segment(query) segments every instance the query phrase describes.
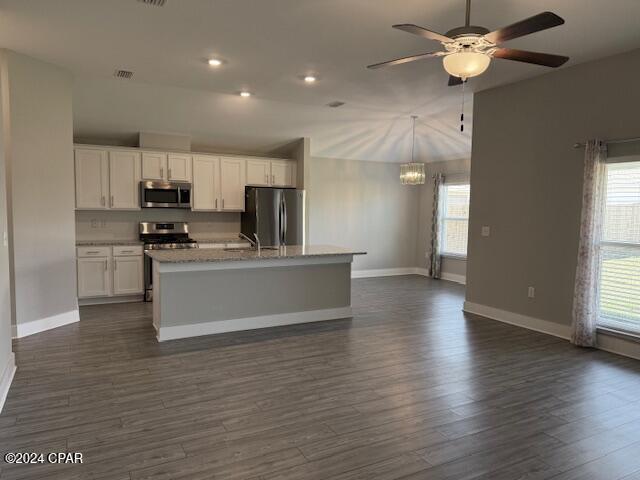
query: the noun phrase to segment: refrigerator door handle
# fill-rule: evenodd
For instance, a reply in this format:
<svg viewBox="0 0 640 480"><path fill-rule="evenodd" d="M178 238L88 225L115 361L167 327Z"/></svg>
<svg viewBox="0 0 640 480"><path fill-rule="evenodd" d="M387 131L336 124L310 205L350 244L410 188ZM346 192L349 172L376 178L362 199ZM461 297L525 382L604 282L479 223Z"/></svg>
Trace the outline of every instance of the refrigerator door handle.
<svg viewBox="0 0 640 480"><path fill-rule="evenodd" d="M286 199L284 195L283 194L282 200L283 208L282 206L283 212L283 223L282 221L283 229L283 237L282 244L286 246L287 225L287 210Z"/></svg>

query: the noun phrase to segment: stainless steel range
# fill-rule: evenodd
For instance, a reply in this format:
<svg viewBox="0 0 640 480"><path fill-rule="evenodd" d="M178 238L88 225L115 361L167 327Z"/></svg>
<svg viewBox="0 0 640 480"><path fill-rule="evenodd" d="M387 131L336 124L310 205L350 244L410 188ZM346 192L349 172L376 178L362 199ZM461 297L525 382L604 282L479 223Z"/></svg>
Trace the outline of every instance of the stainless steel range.
<svg viewBox="0 0 640 480"><path fill-rule="evenodd" d="M170 249L181 249L198 248L197 242L189 237L189 231L187 222L140 222L139 227L139 238L144 243L143 247L145 251L151 250ZM151 258L145 255L144 264L145 290L145 301L152 301L152 281L153 275Z"/></svg>

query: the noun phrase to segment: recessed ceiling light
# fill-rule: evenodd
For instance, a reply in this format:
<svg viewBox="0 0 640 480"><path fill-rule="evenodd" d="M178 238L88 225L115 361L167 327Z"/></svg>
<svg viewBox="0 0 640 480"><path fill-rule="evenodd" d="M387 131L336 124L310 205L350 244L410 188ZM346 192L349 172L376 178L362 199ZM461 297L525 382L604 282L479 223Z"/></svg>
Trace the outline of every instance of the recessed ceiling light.
<svg viewBox="0 0 640 480"><path fill-rule="evenodd" d="M251 93L247 91L241 91L239 95L246 98L251 96Z"/></svg>
<svg viewBox="0 0 640 480"><path fill-rule="evenodd" d="M208 60L208 64L215 67L220 66L222 63L222 61L216 58L212 58Z"/></svg>
<svg viewBox="0 0 640 480"><path fill-rule="evenodd" d="M308 75L304 77L304 81L307 83L314 83L317 79L316 77L311 75Z"/></svg>

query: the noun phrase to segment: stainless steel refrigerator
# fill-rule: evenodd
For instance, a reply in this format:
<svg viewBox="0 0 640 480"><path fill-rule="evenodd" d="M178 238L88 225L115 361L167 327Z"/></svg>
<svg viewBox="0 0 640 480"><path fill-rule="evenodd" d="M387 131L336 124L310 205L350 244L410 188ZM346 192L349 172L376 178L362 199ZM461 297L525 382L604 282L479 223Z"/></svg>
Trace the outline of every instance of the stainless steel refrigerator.
<svg viewBox="0 0 640 480"><path fill-rule="evenodd" d="M305 197L305 191L291 188L245 187L245 210L241 216L241 233L252 240L257 236L261 246L304 245Z"/></svg>

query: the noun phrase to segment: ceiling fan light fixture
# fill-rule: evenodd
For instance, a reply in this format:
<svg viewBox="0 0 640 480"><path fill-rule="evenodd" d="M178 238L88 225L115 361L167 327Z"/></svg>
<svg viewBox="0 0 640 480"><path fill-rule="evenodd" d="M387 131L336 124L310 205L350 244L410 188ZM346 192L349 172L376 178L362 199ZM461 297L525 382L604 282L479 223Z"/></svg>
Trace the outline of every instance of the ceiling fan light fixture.
<svg viewBox="0 0 640 480"><path fill-rule="evenodd" d="M450 75L464 79L474 77L480 75L486 71L489 66L491 61L491 57L485 53L473 52L466 52L462 51L449 54L443 57L443 64L444 68Z"/></svg>

